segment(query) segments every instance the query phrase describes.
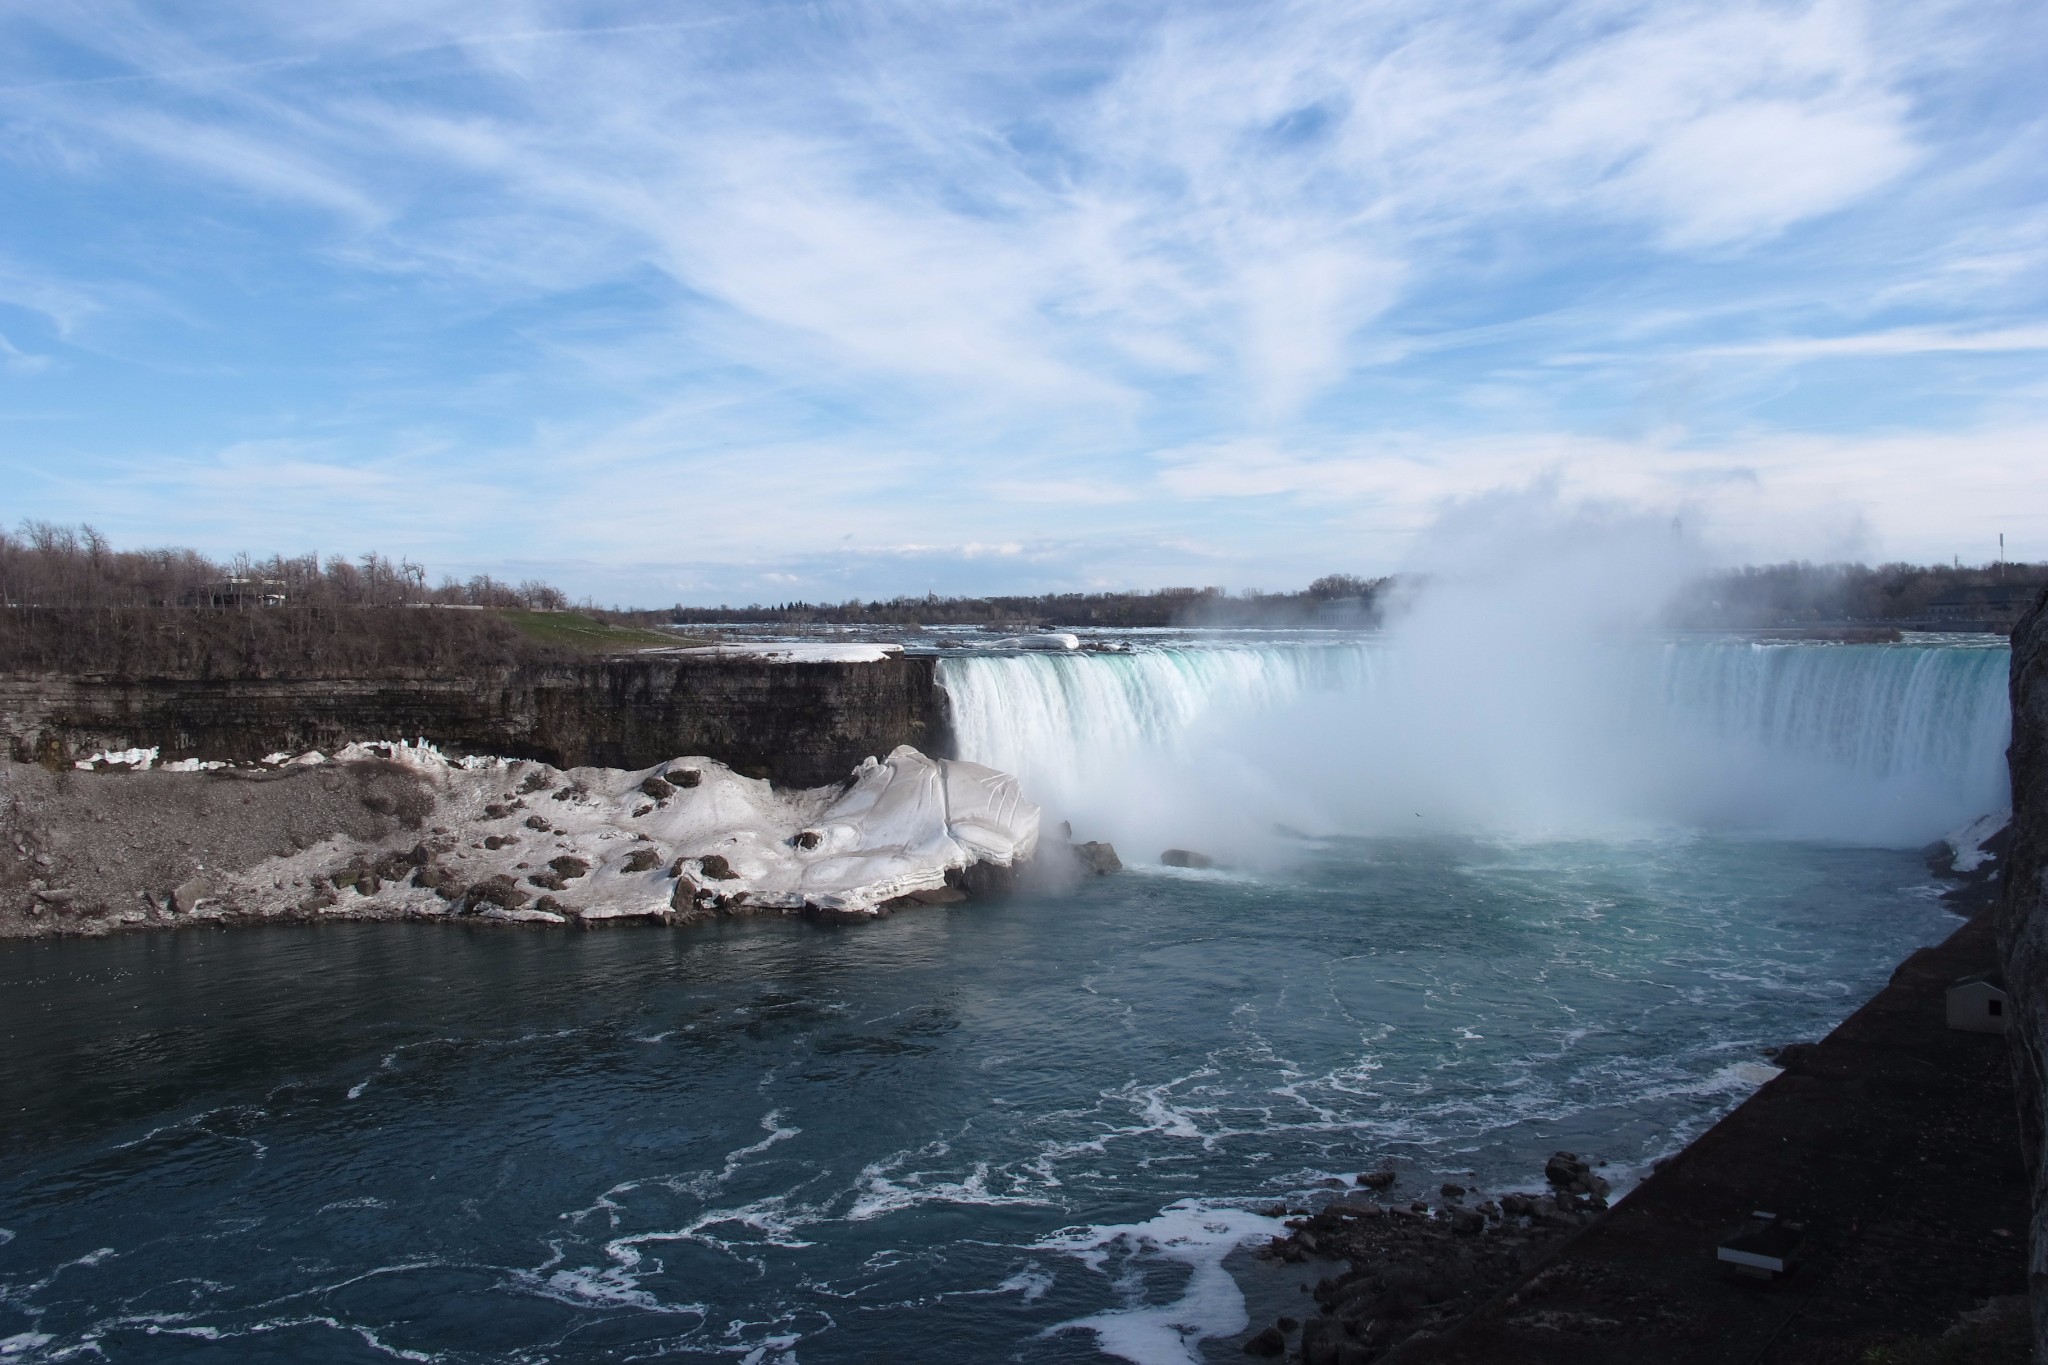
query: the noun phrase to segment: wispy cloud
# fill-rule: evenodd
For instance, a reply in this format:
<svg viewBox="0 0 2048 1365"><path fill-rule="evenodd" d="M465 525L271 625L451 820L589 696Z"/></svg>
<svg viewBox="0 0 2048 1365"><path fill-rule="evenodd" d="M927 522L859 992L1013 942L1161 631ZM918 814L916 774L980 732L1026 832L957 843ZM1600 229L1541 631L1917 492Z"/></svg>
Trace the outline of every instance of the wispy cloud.
<svg viewBox="0 0 2048 1365"><path fill-rule="evenodd" d="M1093 546L1110 563L1127 543L1206 546L1190 563L1290 565L1294 551L1221 510L1230 498L1337 503L1318 554L1371 559L1347 532L1526 471L1557 450L1648 496L1770 450L1801 452L1848 480L1843 498L1884 500L1876 485L1799 442L1817 429L1844 443L2029 424L2044 400L1994 367L2040 345L2048 282L2048 180L2015 118L2048 44L2021 4L1910 6L1883 0L1663 4L1629 11L1586 0L1525 12L1473 3L967 6L936 10L708 4L681 20L655 6L364 0L286 9L237 0L184 16L114 0L0 18L0 193L31 208L0 235L0 320L24 353L55 358L36 387L129 397L57 437L74 456L182 470L156 496L197 497L218 450L311 441L321 467L367 471L365 499L494 489L493 509L544 503L562 562L643 561L666 543L691 564L829 553L850 532L889 544ZM1938 356L1985 368L1974 386L1900 378L1856 403L1829 389L1830 361ZM122 359L68 357L64 340L119 313ZM6 319L10 303L57 322L52 346ZM319 527L281 498L270 522L284 540ZM654 529L619 533L622 484Z"/></svg>

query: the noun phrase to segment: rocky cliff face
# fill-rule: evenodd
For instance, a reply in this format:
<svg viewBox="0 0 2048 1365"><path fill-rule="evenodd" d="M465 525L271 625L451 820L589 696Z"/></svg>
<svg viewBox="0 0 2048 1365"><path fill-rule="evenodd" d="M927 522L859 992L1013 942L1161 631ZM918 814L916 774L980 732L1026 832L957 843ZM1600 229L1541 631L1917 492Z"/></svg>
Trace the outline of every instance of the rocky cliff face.
<svg viewBox="0 0 2048 1365"><path fill-rule="evenodd" d="M252 760L274 751L335 750L350 742L426 738L448 751L537 759L559 767L645 767L681 753L716 758L738 772L797 787L837 781L865 757L885 755L901 743L941 755L950 749L932 660L895 657L869 663L792 663L668 656L605 659L573 664L513 666L438 679L250 680L116 680L19 674L0 677L0 733L16 761L64 764L101 750L158 747L164 757Z"/></svg>
<svg viewBox="0 0 2048 1365"><path fill-rule="evenodd" d="M2013 1057L2019 1094L2021 1127L2031 1176L2033 1217L2029 1271L2035 1323L2036 1359L2048 1360L2048 1154L2042 1138L2048 1129L2048 597L2023 618L2012 636L2011 693L2013 735L2009 756L2013 799L2012 838L1998 920L2000 954L2014 1011Z"/></svg>

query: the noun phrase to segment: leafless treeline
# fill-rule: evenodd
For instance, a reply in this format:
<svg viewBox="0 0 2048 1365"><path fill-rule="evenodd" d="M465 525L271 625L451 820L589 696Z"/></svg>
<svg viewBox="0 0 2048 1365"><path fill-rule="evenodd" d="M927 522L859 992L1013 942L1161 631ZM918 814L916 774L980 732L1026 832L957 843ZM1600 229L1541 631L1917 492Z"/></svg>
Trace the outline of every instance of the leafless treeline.
<svg viewBox="0 0 2048 1365"><path fill-rule="evenodd" d="M215 561L188 549L115 551L93 527L71 528L29 521L15 534L0 533L0 671L164 679L442 676L550 659L561 651L541 645L494 611L401 609L423 606L559 609L568 605L564 593L543 583L506 584L485 576L428 588L420 566L374 554L353 559L313 556Z"/></svg>
<svg viewBox="0 0 2048 1365"><path fill-rule="evenodd" d="M30 520L13 535L0 530L0 606L82 608L152 608L283 605L300 608L375 607L427 604L560 610L569 604L566 595L551 585L529 580L514 586L480 574L463 583L448 577L429 588L423 566L373 553L352 560L341 556L272 556L261 561L244 554L220 563L189 549L117 550L92 526L73 528Z"/></svg>

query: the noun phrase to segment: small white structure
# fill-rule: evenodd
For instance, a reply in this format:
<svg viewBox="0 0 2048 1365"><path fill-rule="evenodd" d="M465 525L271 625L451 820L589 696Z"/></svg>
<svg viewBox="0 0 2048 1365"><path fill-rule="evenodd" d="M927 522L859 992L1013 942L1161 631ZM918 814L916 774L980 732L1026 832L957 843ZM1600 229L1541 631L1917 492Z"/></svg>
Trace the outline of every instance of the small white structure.
<svg viewBox="0 0 2048 1365"><path fill-rule="evenodd" d="M2003 1034L2008 1030L2008 994L1995 977L1981 976L1963 980L1951 986L1946 993L1946 1015L1948 1027L1960 1030Z"/></svg>

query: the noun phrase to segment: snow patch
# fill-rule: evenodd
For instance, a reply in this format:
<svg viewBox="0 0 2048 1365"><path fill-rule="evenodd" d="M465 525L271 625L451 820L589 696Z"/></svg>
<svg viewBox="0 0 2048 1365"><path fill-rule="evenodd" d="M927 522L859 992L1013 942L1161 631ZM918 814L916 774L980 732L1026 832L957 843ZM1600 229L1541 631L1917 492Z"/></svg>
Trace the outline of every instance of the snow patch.
<svg viewBox="0 0 2048 1365"><path fill-rule="evenodd" d="M124 766L136 771L149 770L156 762L161 751L158 747L134 748L117 751L101 751L88 758L75 761L74 767L83 770L90 770L101 764L112 766Z"/></svg>
<svg viewBox="0 0 2048 1365"><path fill-rule="evenodd" d="M738 659L775 663L875 663L904 654L901 644L883 643L764 642L759 644L703 646L674 649L659 647L645 652L651 653Z"/></svg>
<svg viewBox="0 0 2048 1365"><path fill-rule="evenodd" d="M1993 856L1981 846L2010 823L2011 814L2009 810L2002 810L1984 815L1947 835L1945 839L1953 854L1953 868L1956 873L1967 874L1975 871Z"/></svg>

